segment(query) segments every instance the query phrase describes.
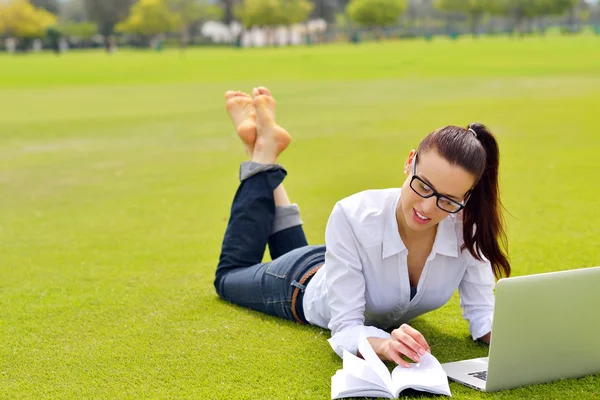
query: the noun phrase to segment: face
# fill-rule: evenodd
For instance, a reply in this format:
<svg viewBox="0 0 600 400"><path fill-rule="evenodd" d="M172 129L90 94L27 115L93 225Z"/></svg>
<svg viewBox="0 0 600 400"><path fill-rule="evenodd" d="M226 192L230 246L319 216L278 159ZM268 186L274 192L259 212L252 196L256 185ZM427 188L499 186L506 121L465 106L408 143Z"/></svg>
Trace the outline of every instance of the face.
<svg viewBox="0 0 600 400"><path fill-rule="evenodd" d="M452 200L464 204L465 197L475 183L476 177L457 165L452 165L435 151L428 151L417 155L416 175L424 181L432 189ZM436 225L450 214L437 207L437 197L423 198L413 191L410 185L415 157L414 149L409 155L405 166L408 176L402 188L400 208L397 212L397 217L402 224L413 230L424 231Z"/></svg>

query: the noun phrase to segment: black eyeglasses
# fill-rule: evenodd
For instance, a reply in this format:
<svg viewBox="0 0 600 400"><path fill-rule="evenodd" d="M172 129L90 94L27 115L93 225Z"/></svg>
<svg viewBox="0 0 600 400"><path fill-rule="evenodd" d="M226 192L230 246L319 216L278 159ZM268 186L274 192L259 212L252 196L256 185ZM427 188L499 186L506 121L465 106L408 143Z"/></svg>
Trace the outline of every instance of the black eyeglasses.
<svg viewBox="0 0 600 400"><path fill-rule="evenodd" d="M422 198L429 198L435 196L436 198L436 204L439 209L449 213L456 213L460 211L464 208L465 204L453 200L439 193L416 174L416 166L417 160L415 154L412 165L412 177L410 183L411 189ZM467 202L468 194L463 202Z"/></svg>

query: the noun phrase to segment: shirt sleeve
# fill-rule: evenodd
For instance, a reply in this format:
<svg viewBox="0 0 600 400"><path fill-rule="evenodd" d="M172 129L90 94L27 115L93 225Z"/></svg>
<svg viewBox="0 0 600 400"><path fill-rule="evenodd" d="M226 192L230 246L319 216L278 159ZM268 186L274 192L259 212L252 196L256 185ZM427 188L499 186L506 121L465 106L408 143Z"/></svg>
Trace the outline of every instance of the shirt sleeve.
<svg viewBox="0 0 600 400"><path fill-rule="evenodd" d="M482 261L474 259L470 254L469 257L472 261L468 267L459 285L460 302L463 316L469 323L469 329L472 336L473 340L477 340L492 330L494 306L494 295L495 279L490 262L486 260Z"/></svg>
<svg viewBox="0 0 600 400"><path fill-rule="evenodd" d="M326 249L325 262L326 268L325 285L327 292L327 300L331 315L328 327L331 331L332 335L329 342L334 351L342 358L344 349L356 355L358 351L358 344L361 333L366 337L391 338L390 334L376 327L364 326L365 296L365 281L358 252L358 240L341 206L337 203L330 217L326 229Z"/></svg>

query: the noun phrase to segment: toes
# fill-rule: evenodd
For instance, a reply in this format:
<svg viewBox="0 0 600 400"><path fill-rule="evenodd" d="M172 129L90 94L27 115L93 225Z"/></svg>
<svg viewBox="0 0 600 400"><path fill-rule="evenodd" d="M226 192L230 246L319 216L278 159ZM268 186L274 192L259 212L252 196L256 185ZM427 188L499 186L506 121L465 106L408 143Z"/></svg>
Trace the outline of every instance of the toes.
<svg viewBox="0 0 600 400"><path fill-rule="evenodd" d="M262 86L258 88L258 90L261 95L272 96L269 90L265 87Z"/></svg>
<svg viewBox="0 0 600 400"><path fill-rule="evenodd" d="M225 93L225 99L228 100L229 100L235 97L250 97L247 93L239 91L232 91L230 90Z"/></svg>
<svg viewBox="0 0 600 400"><path fill-rule="evenodd" d="M260 93L258 89L257 88L253 88L252 93L252 97L256 98L257 97L261 94Z"/></svg>

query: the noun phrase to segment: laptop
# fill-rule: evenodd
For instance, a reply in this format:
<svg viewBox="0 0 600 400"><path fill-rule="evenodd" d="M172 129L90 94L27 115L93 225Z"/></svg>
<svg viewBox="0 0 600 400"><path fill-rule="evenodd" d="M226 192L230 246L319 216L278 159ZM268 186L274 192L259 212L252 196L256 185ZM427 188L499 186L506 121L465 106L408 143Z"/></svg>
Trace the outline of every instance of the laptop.
<svg viewBox="0 0 600 400"><path fill-rule="evenodd" d="M442 364L449 379L479 390L489 392L564 379L580 377L600 373L600 267L588 268L501 279L497 282L493 329L488 357Z"/></svg>

